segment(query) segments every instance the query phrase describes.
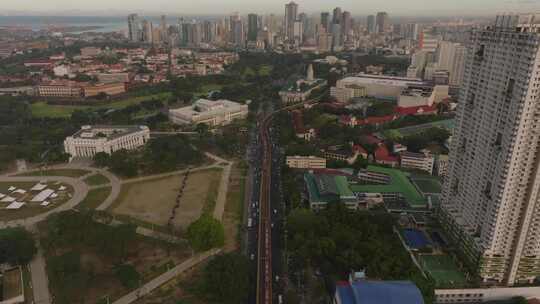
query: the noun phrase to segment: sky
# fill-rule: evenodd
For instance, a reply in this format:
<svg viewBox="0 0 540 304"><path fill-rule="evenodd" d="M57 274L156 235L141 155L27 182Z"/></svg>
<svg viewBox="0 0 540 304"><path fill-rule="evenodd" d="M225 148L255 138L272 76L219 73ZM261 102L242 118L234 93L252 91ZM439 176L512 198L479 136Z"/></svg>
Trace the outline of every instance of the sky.
<svg viewBox="0 0 540 304"><path fill-rule="evenodd" d="M152 14L165 13L172 15L191 15L228 14L232 12L249 13L270 13L283 14L285 1L277 0L198 0L194 1L184 0L18 0L14 1L6 0L0 0L0 14L12 14L55 13L66 15L72 14L79 15L86 13L96 13L110 15L121 14L132 12ZM349 11L356 16L363 16L379 11L386 11L391 15L398 16L425 15L429 16L468 15L492 15L499 12L523 12L540 11L540 0L331 0L297 0L300 12L312 13L319 12L323 10L330 11L337 6Z"/></svg>

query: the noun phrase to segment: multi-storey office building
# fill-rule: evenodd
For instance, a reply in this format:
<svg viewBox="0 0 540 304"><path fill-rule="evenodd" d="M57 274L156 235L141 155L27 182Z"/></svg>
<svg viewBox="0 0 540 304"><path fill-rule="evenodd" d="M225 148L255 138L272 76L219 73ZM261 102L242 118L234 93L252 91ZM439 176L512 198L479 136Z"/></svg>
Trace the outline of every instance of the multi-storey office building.
<svg viewBox="0 0 540 304"><path fill-rule="evenodd" d="M122 149L129 150L137 149L145 144L150 138L150 129L146 126L82 126L80 130L73 135L66 138L64 142L64 148L66 153L70 154L70 158L77 157L93 157L96 153L103 152L109 154Z"/></svg>
<svg viewBox="0 0 540 304"><path fill-rule="evenodd" d="M492 25L484 29L474 31L467 51L464 78L459 100L456 128L450 154L450 171L444 187L441 211L441 220L451 236L461 248L468 264L476 269L483 281L510 285L533 281L540 273L540 160L539 156L540 128L540 104L539 100L540 74L540 14L498 16Z"/></svg>

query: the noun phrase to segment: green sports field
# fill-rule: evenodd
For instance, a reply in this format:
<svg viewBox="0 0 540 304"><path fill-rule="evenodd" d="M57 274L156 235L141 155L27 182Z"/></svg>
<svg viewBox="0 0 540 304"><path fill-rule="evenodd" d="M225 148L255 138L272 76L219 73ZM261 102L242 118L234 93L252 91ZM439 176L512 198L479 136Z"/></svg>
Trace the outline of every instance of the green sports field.
<svg viewBox="0 0 540 304"><path fill-rule="evenodd" d="M441 185L439 181L433 178L416 178L412 177L411 179L413 183L417 186L420 191L425 194L428 193L441 193Z"/></svg>
<svg viewBox="0 0 540 304"><path fill-rule="evenodd" d="M443 288L454 288L466 286L466 279L463 273L458 268L449 255L419 255L418 259L421 266L428 275L435 281L436 287Z"/></svg>

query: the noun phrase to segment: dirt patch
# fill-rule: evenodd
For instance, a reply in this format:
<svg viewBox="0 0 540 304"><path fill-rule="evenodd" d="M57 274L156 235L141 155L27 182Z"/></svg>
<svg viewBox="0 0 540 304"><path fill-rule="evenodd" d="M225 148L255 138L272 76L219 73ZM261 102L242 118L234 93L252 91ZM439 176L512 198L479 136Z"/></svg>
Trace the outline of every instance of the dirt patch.
<svg viewBox="0 0 540 304"><path fill-rule="evenodd" d="M158 225L166 226L170 216L183 180L184 174L165 178L137 183L123 185L121 194L118 202L112 211L115 213L127 215L131 217ZM219 185L215 181L220 179L222 174L221 170L210 169L190 173L188 180L173 222L174 226L184 229L202 214L209 193L213 193L212 185Z"/></svg>
<svg viewBox="0 0 540 304"><path fill-rule="evenodd" d="M223 223L225 231L225 242L224 251L229 252L237 250L239 247L239 239L240 227L242 220L245 193L246 169L237 162L236 161L232 168L230 176L229 187L227 194L227 198L223 220Z"/></svg>

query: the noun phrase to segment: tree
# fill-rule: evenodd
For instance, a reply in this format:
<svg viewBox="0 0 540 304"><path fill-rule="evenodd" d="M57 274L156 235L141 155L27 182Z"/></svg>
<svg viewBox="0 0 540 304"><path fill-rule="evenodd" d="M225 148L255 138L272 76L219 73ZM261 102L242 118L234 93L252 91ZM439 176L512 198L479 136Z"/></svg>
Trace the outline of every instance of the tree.
<svg viewBox="0 0 540 304"><path fill-rule="evenodd" d="M140 281L141 277L139 273L137 271L132 265L128 264L123 264L116 267L115 272L116 277L119 279L123 286L129 289L132 289L137 287Z"/></svg>
<svg viewBox="0 0 540 304"><path fill-rule="evenodd" d="M105 167L109 165L110 159L111 158L110 155L104 152L99 152L95 154L93 158L94 165L98 166L99 167Z"/></svg>
<svg viewBox="0 0 540 304"><path fill-rule="evenodd" d="M6 263L12 265L23 265L29 262L37 252L37 248L34 239L30 233L22 228L8 228L0 230L0 264Z"/></svg>
<svg viewBox="0 0 540 304"><path fill-rule="evenodd" d="M209 262L204 271L203 276L202 286L205 293L210 299L221 303L232 304L242 303L246 300L249 290L250 279L249 260L244 256L237 253L228 253L217 256Z"/></svg>
<svg viewBox="0 0 540 304"><path fill-rule="evenodd" d="M112 171L123 176L128 177L132 177L138 175L138 169L136 161L133 159L127 150L122 149L112 153L109 164Z"/></svg>
<svg viewBox="0 0 540 304"><path fill-rule="evenodd" d="M223 246L224 242L224 229L222 223L207 214L203 214L199 219L194 222L190 224L187 230L187 236L191 246L197 251L203 251L208 250L212 248Z"/></svg>

